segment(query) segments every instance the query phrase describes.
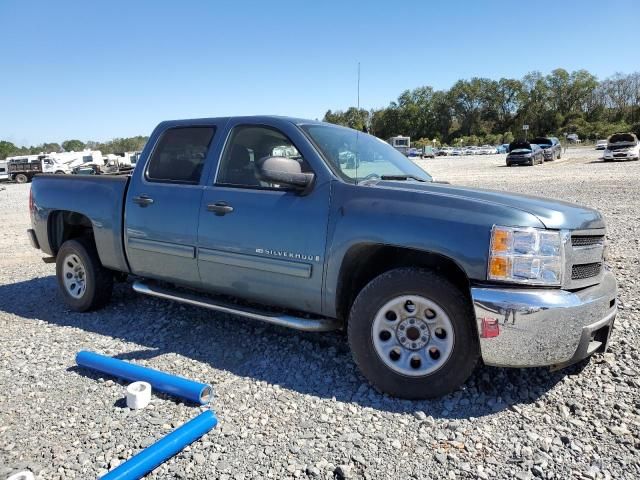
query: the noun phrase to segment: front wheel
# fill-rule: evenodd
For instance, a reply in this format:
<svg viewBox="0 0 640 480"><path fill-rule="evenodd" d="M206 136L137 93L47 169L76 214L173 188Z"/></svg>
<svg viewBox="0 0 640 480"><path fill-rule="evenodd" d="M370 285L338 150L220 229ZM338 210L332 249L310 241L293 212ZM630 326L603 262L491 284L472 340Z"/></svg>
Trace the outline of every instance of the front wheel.
<svg viewBox="0 0 640 480"><path fill-rule="evenodd" d="M348 338L354 359L363 374L376 389L394 396L409 399L421 399L438 397L453 391L463 384L474 370L479 357L479 348L474 323L474 315L469 298L445 278L430 270L415 268L398 268L385 273L372 280L358 295L351 309L348 324Z"/></svg>
<svg viewBox="0 0 640 480"><path fill-rule="evenodd" d="M113 286L113 273L102 266L95 245L90 239L83 238L69 240L63 243L57 254L56 263L56 275L61 293L66 304L74 311L83 312L100 308L107 304L111 297Z"/></svg>

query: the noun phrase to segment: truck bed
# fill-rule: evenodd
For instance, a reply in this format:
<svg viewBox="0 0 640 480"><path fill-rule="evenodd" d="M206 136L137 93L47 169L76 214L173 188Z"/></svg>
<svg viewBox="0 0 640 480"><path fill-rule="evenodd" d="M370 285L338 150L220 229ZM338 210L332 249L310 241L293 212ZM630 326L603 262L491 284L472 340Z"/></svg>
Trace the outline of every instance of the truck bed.
<svg viewBox="0 0 640 480"><path fill-rule="evenodd" d="M93 228L96 245L102 264L109 268L120 271L128 271L128 265L123 246L123 236L124 204L130 177L122 175L35 175L31 188L34 205L31 212L35 233L42 250L51 255L57 254L47 232L50 222L57 217L58 212L76 212L90 218Z"/></svg>

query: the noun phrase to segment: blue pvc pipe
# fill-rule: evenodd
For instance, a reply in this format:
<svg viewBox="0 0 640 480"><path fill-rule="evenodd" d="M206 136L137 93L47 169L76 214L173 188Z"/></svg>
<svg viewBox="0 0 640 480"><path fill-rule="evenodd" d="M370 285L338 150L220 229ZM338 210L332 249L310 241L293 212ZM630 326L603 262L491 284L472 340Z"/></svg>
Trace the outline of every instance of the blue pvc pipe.
<svg viewBox="0 0 640 480"><path fill-rule="evenodd" d="M207 410L140 452L100 478L104 480L130 480L139 479L176 454L216 426L217 418L211 410Z"/></svg>
<svg viewBox="0 0 640 480"><path fill-rule="evenodd" d="M163 372L87 351L79 351L76 356L76 361L78 365L131 381L145 381L151 384L152 388L171 395L183 398L201 405L209 403L213 392L211 385L193 381L185 378L168 374Z"/></svg>

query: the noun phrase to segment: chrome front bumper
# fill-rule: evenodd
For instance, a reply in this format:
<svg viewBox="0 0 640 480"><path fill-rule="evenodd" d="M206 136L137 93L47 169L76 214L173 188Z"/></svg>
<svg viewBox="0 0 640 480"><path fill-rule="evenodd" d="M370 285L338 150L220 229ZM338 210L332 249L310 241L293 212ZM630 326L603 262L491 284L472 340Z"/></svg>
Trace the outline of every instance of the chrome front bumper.
<svg viewBox="0 0 640 480"><path fill-rule="evenodd" d="M617 311L616 300L616 281L612 273L607 270L600 284L574 292L556 289L472 288L471 292L480 339L481 354L485 364L504 367L567 366L606 348Z"/></svg>

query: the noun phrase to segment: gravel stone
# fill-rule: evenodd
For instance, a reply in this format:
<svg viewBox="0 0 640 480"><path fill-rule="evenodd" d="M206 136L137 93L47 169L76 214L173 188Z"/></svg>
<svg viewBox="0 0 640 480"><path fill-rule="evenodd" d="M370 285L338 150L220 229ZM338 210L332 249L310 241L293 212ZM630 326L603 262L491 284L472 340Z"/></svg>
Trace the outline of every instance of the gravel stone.
<svg viewBox="0 0 640 480"><path fill-rule="evenodd" d="M219 418L219 427L149 474L145 480L176 478L193 480L216 479L347 478L359 479L488 478L493 479L640 478L640 201L640 162L598 163L600 153L588 148L572 148L560 160L533 167L504 168L504 155L469 157L442 157L417 162L438 179L461 185L511 191L581 203L602 211L608 226L609 262L619 281L619 310L609 352L563 370L479 368L460 391L432 401L403 401L379 394L365 382L353 364L344 336L339 333L315 334L300 333L132 293L130 282L116 284L112 302L103 310L82 314L69 311L58 296L54 265L41 262L42 253L31 248L27 239L29 185L3 184L0 197L0 392L0 479L22 470L32 470L38 480L96 478L198 414L199 408L154 392L152 403L140 412L124 408L125 382L76 368L74 358L77 350L88 349L215 385L213 407Z"/></svg>

